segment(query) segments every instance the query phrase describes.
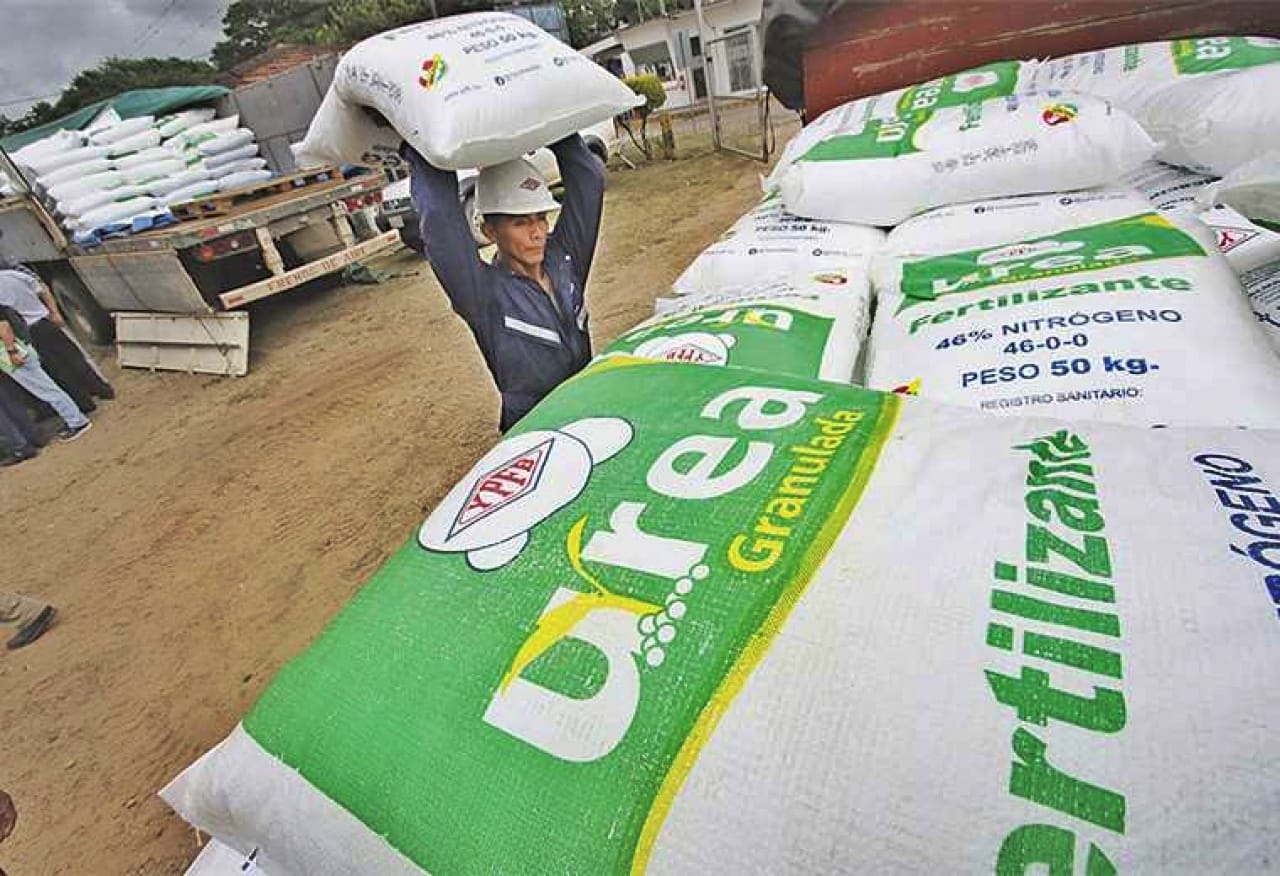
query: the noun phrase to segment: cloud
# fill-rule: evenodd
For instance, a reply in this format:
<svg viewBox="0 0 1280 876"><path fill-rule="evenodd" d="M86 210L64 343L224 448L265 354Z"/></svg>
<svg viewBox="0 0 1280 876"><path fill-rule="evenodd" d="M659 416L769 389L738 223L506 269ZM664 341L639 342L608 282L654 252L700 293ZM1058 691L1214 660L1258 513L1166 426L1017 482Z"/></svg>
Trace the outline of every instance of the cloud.
<svg viewBox="0 0 1280 876"><path fill-rule="evenodd" d="M0 102L55 97L77 73L111 57L205 57L220 37L222 16L231 0L0 0ZM12 118L23 115L34 100L0 106L0 112Z"/></svg>

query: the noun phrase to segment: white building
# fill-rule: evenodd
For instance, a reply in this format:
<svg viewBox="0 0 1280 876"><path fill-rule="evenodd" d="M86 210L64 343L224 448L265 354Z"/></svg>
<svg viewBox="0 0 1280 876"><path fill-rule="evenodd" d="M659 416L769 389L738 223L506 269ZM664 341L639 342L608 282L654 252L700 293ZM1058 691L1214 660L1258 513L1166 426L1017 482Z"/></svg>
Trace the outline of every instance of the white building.
<svg viewBox="0 0 1280 876"><path fill-rule="evenodd" d="M716 84L716 95L750 95L756 90L754 53L759 51L758 26L762 11L762 0L707 0L703 5L703 16L707 26L710 51L704 51L695 12L687 10L620 28L610 36L581 50L584 54L626 76L639 72L655 73L662 81L667 92L666 108L686 107L705 98L707 93L707 61L710 57L712 79Z"/></svg>

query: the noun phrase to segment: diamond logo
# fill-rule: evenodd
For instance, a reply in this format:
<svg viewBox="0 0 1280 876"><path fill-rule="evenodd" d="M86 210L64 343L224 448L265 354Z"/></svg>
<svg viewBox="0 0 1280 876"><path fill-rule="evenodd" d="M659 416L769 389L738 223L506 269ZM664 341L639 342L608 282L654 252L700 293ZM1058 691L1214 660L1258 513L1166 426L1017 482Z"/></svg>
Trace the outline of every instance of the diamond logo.
<svg viewBox="0 0 1280 876"><path fill-rule="evenodd" d="M451 539L476 523L509 506L536 489L542 475L554 438L549 438L535 446L505 461L477 478L475 484L463 503L449 530L447 538Z"/></svg>
<svg viewBox="0 0 1280 876"><path fill-rule="evenodd" d="M522 189L533 192L538 191L541 187L540 182L532 177L528 177L518 186Z"/></svg>

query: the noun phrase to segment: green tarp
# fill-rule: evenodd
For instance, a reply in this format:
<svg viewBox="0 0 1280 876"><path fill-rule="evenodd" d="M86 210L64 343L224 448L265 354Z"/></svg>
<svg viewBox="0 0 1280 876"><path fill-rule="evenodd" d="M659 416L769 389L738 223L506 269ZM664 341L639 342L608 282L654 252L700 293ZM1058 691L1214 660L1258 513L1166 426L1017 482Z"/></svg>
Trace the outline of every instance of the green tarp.
<svg viewBox="0 0 1280 876"><path fill-rule="evenodd" d="M14 151L61 130L79 130L90 124L101 112L111 106L122 119L146 115L159 115L180 110L194 105L211 103L229 93L229 88L211 86L180 86L135 90L93 103L73 113L39 127L3 138L0 144L6 151Z"/></svg>

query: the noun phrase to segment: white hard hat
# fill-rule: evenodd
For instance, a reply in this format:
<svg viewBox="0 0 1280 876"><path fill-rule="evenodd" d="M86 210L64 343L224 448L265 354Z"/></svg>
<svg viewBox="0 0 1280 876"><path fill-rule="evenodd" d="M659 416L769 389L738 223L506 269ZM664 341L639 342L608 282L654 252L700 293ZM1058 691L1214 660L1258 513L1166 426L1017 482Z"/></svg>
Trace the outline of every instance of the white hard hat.
<svg viewBox="0 0 1280 876"><path fill-rule="evenodd" d="M482 215L497 214L526 215L554 211L560 207L552 196L545 178L531 162L522 158L480 169L476 184L476 211Z"/></svg>

